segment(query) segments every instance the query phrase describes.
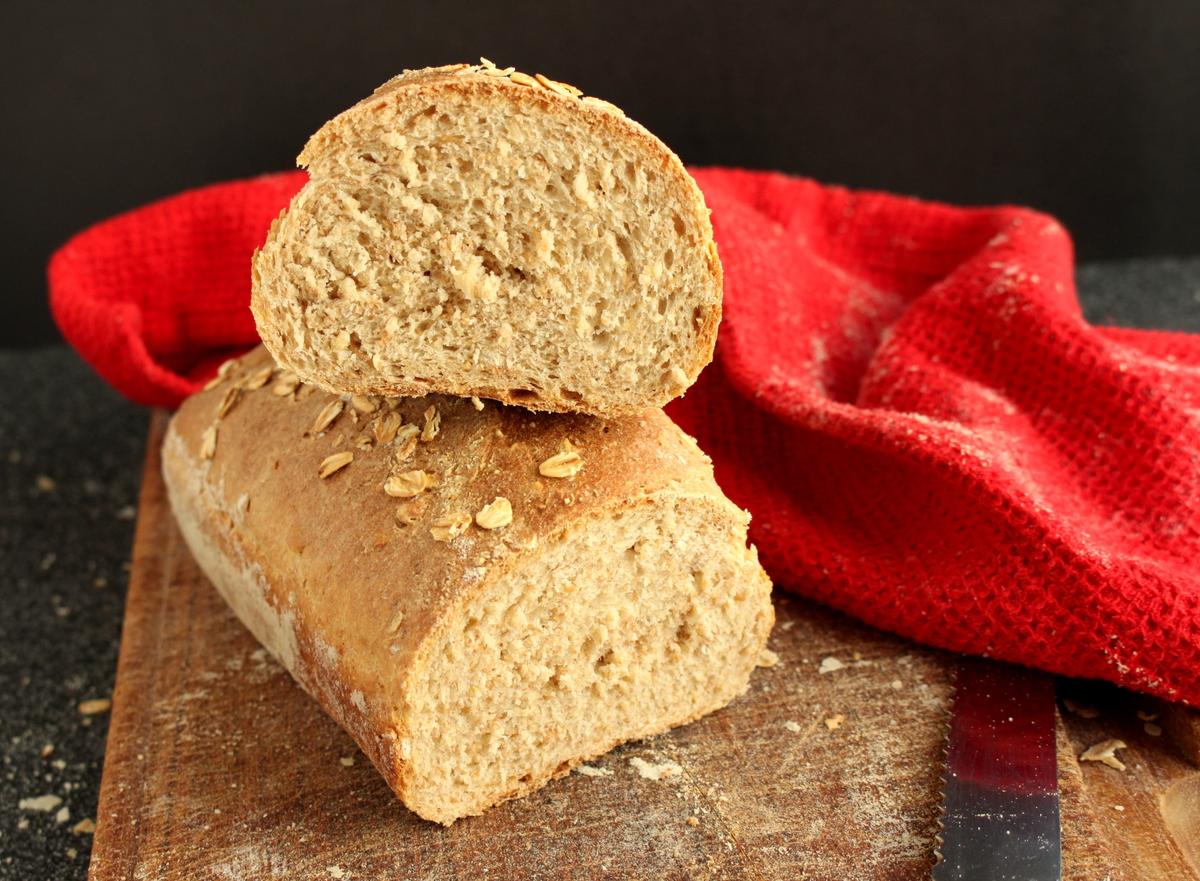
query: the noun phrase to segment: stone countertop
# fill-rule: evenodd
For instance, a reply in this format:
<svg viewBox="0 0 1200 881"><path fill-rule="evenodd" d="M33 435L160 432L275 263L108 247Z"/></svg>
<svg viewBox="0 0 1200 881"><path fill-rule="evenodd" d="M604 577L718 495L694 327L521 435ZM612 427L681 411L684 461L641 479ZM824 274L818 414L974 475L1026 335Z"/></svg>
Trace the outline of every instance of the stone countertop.
<svg viewBox="0 0 1200 881"><path fill-rule="evenodd" d="M106 710L87 715L79 710L81 702L108 699L113 685L148 413L112 392L67 348L0 352L0 375L8 378L0 390L0 665L0 879L85 879L92 836L75 825L95 818L108 718ZM1078 274L1085 311L1092 322L1200 332L1200 257L1085 265ZM46 796L62 799L44 812L21 801Z"/></svg>

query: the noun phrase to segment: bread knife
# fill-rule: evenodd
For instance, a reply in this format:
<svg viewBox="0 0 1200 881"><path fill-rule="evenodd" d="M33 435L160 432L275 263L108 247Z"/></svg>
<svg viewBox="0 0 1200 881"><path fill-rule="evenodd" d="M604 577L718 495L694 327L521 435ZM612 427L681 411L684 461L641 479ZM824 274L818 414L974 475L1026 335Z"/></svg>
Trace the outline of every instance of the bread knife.
<svg viewBox="0 0 1200 881"><path fill-rule="evenodd" d="M1055 687L1052 676L982 659L963 659L957 672L944 778L941 829L932 881L1061 881L1060 807L1057 779Z"/></svg>

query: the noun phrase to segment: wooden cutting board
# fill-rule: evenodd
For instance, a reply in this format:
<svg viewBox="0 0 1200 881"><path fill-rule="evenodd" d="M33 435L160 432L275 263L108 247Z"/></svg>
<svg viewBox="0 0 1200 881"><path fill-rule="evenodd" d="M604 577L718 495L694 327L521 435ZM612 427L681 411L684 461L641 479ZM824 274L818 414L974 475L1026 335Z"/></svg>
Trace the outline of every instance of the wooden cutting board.
<svg viewBox="0 0 1200 881"><path fill-rule="evenodd" d="M755 672L749 693L718 713L653 740L629 744L593 763L604 776L571 775L532 795L446 829L423 821L403 808L355 747L237 622L196 567L173 524L159 473L159 445L166 416L152 420L90 877L93 881L314 879L617 878L672 879L925 879L932 866L943 746L954 658L875 631L816 606L777 594L778 621L771 643L780 663ZM1064 713L1059 730L1066 879L1195 879L1183 849L1200 841L1200 729L1194 716L1109 687L1062 683L1100 711L1093 719ZM1126 772L1074 759L1085 747L1108 736L1125 739ZM629 762L678 762L684 773L656 781L642 777ZM1146 734L1138 709L1159 714L1160 736Z"/></svg>

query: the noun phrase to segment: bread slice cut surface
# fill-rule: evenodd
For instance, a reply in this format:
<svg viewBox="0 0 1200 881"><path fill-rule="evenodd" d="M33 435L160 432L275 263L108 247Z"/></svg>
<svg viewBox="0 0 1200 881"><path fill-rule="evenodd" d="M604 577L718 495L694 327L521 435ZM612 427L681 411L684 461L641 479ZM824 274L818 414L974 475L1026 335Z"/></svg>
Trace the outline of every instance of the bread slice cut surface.
<svg viewBox="0 0 1200 881"><path fill-rule="evenodd" d="M686 390L712 356L721 305L721 269L703 196L676 156L663 143L608 103L578 96L561 84L482 66L458 66L405 73L323 126L299 156L311 178L271 230L254 261L252 306L261 337L279 362L305 379L335 393L477 395L540 410L618 415L662 405Z"/></svg>

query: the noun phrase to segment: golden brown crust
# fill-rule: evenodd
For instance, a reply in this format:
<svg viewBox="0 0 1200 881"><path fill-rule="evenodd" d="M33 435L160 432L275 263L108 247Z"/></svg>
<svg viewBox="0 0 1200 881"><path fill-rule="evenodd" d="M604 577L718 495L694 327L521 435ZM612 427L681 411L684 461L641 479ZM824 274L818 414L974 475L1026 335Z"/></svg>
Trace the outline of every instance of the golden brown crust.
<svg viewBox="0 0 1200 881"><path fill-rule="evenodd" d="M455 609L542 544L593 520L664 495L704 499L718 519L744 524L744 515L723 497L713 481L710 462L692 441L659 411L607 422L583 416L538 416L519 409L438 396L397 401L343 401L295 382L278 371L261 346L225 371L222 381L186 401L169 426L163 454L164 475L182 530L202 567L248 626L363 748L401 798L406 798L403 720L406 679L421 662L421 653L451 622ZM472 525L452 541L436 541L431 531L440 518L457 513L473 515L499 495L510 500L512 525L493 531ZM389 496L383 485L397 468L436 474L439 484L411 500ZM396 419L422 427L441 421L399 466L394 462L404 438L389 436ZM565 451L577 453L584 464L575 476L558 480L538 473L542 462ZM354 452L353 461L322 479L321 464L338 452ZM445 822L432 807L409 804L420 813ZM540 785L540 777L512 797Z"/></svg>
<svg viewBox="0 0 1200 881"><path fill-rule="evenodd" d="M605 417L624 416L665 405L692 384L712 358L721 314L723 274L704 197L676 154L657 137L609 103L545 85L543 77L489 75L496 68L461 64L406 72L386 82L371 95L330 120L309 139L296 161L316 178L322 176L324 160L337 154L369 128L376 113L402 106L415 107L449 93L467 98L499 95L516 106L548 113L580 114L608 140L627 140L638 144L650 163L669 170L673 194L679 205L688 206L707 253L704 264L716 294L714 301L699 306L697 339L689 362L676 365L686 378L686 385L664 384L641 400L598 400L593 397L563 396L551 382L534 399L510 388L455 382L451 376L438 377L432 388L429 383L394 381L372 373L357 381L338 369L315 373L306 378L330 392L393 395L422 395L434 390L443 394L484 397L544 412L576 412ZM262 335L281 364L304 369L290 360L285 346L273 344L272 321L265 299L270 297L264 277L278 270L259 265L261 252L255 253L251 304ZM278 219L272 226L267 240L274 238Z"/></svg>

